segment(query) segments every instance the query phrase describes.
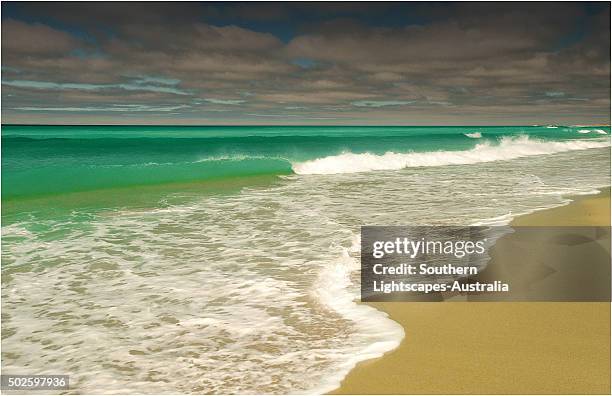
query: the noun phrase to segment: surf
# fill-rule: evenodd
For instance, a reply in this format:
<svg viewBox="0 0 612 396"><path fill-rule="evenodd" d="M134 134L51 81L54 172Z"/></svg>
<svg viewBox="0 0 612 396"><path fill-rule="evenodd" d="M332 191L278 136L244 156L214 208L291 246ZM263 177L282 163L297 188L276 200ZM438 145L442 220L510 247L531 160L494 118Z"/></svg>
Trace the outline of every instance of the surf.
<svg viewBox="0 0 612 396"><path fill-rule="evenodd" d="M369 153L355 153L347 152L341 154L293 164L292 169L298 175L354 173L387 170L397 170L416 167L431 167L453 165L464 165L487 162L510 160L529 156L544 155L572 151L606 147L610 146L610 140L594 140L545 141L531 138L527 136L520 136L516 137L502 137L497 145L489 141L475 145L472 149L461 151L439 151L398 153L390 151L380 155Z"/></svg>

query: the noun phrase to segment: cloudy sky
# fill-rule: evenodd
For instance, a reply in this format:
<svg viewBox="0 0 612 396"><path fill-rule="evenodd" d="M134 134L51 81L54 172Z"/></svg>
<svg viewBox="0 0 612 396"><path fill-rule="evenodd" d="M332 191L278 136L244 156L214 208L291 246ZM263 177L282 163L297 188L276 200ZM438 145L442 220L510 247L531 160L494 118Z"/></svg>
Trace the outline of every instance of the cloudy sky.
<svg viewBox="0 0 612 396"><path fill-rule="evenodd" d="M335 124L454 125L559 123L574 124L610 123L610 3L450 3L267 3L36 3L2 2L2 123L117 124Z"/></svg>

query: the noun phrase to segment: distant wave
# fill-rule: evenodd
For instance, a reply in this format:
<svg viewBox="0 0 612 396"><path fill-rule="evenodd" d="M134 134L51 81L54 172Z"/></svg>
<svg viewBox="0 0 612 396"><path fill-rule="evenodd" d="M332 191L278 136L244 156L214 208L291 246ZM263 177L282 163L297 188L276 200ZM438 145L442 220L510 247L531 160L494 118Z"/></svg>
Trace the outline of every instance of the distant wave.
<svg viewBox="0 0 612 396"><path fill-rule="evenodd" d="M463 134L467 137L472 138L481 138L482 136L483 135L479 132L474 132L472 133L467 133Z"/></svg>
<svg viewBox="0 0 612 396"><path fill-rule="evenodd" d="M444 151L400 153L390 152L380 155L368 153L357 154L353 153L346 153L293 164L292 169L297 174L329 174L352 173L382 170L396 170L413 167L428 167L450 165L470 164L503 160L509 160L528 156L543 155L576 150L590 149L610 146L610 140L604 140L543 141L531 139L526 135L513 138L507 137L502 138L499 144L493 144L489 142L480 143L470 150L460 151Z"/></svg>
<svg viewBox="0 0 612 396"><path fill-rule="evenodd" d="M280 161L290 163L290 160L284 157L280 156L253 155L243 154L234 154L232 155L224 155L205 157L199 159L192 162L193 163L218 162L227 161L237 162L244 161L264 160L269 161Z"/></svg>
<svg viewBox="0 0 612 396"><path fill-rule="evenodd" d="M247 160L266 159L270 159L263 156L253 156L238 154L234 155L225 155L205 157L194 161L194 163L206 162L229 161L243 161Z"/></svg>

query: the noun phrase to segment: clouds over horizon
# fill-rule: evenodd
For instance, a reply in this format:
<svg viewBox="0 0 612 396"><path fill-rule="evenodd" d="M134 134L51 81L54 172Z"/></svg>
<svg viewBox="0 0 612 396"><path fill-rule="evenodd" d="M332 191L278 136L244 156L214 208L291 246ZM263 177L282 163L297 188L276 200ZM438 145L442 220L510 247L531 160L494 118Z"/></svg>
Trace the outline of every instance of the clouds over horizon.
<svg viewBox="0 0 612 396"><path fill-rule="evenodd" d="M270 119L281 124L285 114L289 123L306 123L315 120L329 120L333 123L457 123L609 122L610 94L610 8L608 2L592 5L568 3L552 4L428 4L248 3L128 4L86 3L4 3L2 27L2 113L4 123L46 120L57 123L61 116L74 122L93 123L247 123Z"/></svg>

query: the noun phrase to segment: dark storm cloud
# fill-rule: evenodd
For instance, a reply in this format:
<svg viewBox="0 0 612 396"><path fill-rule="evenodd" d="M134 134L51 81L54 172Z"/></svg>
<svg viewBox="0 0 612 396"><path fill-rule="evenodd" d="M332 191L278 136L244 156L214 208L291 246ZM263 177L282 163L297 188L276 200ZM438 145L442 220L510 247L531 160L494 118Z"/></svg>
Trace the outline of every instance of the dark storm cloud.
<svg viewBox="0 0 612 396"><path fill-rule="evenodd" d="M121 122L122 117L137 117L147 112L147 118L129 118L135 122L235 123L264 122L296 123L322 121L345 123L472 123L609 122L610 74L610 9L608 3L587 4L559 3L448 4L252 3L7 3L3 3L2 40L2 85L4 122L68 118L76 122Z"/></svg>

